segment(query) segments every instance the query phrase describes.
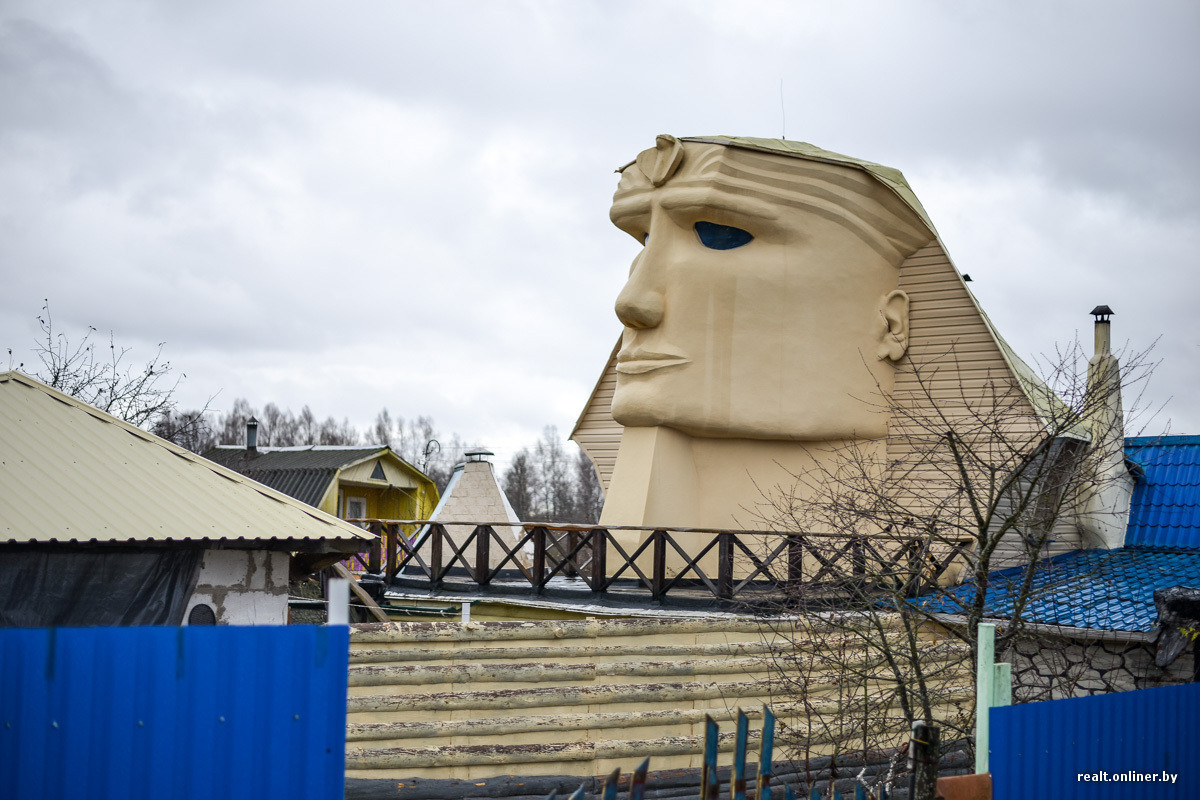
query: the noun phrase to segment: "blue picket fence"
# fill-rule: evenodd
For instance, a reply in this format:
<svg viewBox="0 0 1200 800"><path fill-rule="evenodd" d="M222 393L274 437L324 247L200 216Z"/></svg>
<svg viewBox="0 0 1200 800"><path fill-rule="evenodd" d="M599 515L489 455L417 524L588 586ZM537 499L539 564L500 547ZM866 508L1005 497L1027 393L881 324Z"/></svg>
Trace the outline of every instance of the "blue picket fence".
<svg viewBox="0 0 1200 800"><path fill-rule="evenodd" d="M1126 800L1200 797L1200 683L1189 684L996 708L990 709L991 742L990 759L994 800L1025 800L1032 797L1075 798L1090 800Z"/></svg>
<svg viewBox="0 0 1200 800"><path fill-rule="evenodd" d="M773 785L773 768L775 717L768 707L764 706L762 736L753 797L757 800L797 800L791 787ZM724 796L721 790L718 765L719 725L707 715L700 786L698 792L698 800L718 800ZM749 730L748 716L739 709L737 719L734 758L731 772L728 796L733 800L748 800L746 771ZM646 789L649 761L648 757L632 772L627 796L628 800L643 800ZM618 768L607 777L601 791L601 800L618 800L621 772ZM861 784L856 786L854 800L887 800L887 793L884 789L877 797L868 793ZM581 785L567 800L585 800L585 785ZM822 800L819 790L813 787L809 800ZM833 800L845 800L840 792L834 791ZM557 790L545 799L557 800Z"/></svg>
<svg viewBox="0 0 1200 800"><path fill-rule="evenodd" d="M344 626L236 627L220 626L169 628L0 629L0 796L17 800L72 798L131 800L288 797L332 800L343 796L349 630Z"/></svg>

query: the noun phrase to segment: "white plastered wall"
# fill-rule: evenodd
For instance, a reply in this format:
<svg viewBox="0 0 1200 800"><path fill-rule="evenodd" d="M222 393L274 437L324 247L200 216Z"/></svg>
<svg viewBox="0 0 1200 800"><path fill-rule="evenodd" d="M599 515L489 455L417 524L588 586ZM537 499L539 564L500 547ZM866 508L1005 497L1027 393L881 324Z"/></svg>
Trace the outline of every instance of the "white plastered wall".
<svg viewBox="0 0 1200 800"><path fill-rule="evenodd" d="M194 606L203 603L212 607L219 625L282 625L287 623L288 589L290 558L288 553L263 550L206 550L203 554L196 586L184 616L185 622Z"/></svg>

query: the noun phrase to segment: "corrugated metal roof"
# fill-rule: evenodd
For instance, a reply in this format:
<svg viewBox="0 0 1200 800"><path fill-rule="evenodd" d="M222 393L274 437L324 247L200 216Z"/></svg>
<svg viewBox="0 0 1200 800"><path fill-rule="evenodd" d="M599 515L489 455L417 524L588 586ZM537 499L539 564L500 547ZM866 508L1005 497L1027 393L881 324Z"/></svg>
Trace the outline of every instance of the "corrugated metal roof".
<svg viewBox="0 0 1200 800"><path fill-rule="evenodd" d="M0 542L22 543L39 542L293 541L325 549L360 550L372 537L355 527L115 418L18 372L0 374Z"/></svg>
<svg viewBox="0 0 1200 800"><path fill-rule="evenodd" d="M1116 550L1088 550L1071 552L1048 560L1034 578L1032 596L1022 616L1027 622L1098 630L1147 632L1155 630L1157 616L1153 596L1154 590L1179 585L1200 587L1200 551L1172 550L1157 548L1127 547ZM1011 618L1023 577L1023 567L1015 567L990 574L985 616L998 619ZM975 584L970 582L937 596L918 601L925 610L933 613L960 614L975 600Z"/></svg>
<svg viewBox="0 0 1200 800"><path fill-rule="evenodd" d="M1200 548L1200 436L1169 436L1165 437L1132 437L1125 440L1126 457L1140 467L1143 474L1139 476L1133 493L1125 544L1183 548Z"/></svg>

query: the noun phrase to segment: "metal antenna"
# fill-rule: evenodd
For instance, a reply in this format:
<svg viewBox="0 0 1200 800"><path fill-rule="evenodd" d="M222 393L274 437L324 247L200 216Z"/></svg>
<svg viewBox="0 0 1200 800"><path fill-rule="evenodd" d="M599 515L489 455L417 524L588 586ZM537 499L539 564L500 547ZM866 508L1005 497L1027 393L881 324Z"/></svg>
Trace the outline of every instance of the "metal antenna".
<svg viewBox="0 0 1200 800"><path fill-rule="evenodd" d="M779 86L781 109L781 139L786 140L786 116L784 100L783 85L784 81L781 76Z"/></svg>

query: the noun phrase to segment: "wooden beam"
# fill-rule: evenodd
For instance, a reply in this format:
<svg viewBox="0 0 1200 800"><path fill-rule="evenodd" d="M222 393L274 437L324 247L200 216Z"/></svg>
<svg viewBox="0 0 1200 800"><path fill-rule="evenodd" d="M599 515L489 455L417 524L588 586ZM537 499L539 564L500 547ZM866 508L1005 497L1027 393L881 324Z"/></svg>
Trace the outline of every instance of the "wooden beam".
<svg viewBox="0 0 1200 800"><path fill-rule="evenodd" d="M390 622L389 617L360 585L344 564L339 562L333 565L333 569L337 576L348 581L350 589L367 608L377 621L385 623Z"/></svg>

